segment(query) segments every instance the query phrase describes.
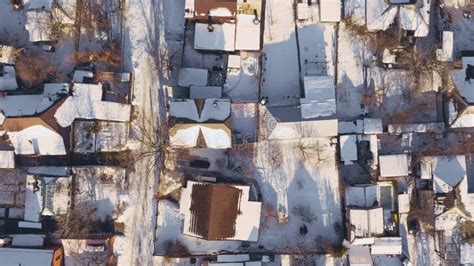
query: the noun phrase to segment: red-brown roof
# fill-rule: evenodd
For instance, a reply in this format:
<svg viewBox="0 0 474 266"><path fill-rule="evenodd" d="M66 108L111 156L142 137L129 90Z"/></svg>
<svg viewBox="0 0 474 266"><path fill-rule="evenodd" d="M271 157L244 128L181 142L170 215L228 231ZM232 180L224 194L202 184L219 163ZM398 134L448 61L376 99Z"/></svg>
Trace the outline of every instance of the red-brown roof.
<svg viewBox="0 0 474 266"><path fill-rule="evenodd" d="M234 16L237 10L237 0L195 0L195 18L198 19L207 19L209 11L219 8L225 8L229 10Z"/></svg>
<svg viewBox="0 0 474 266"><path fill-rule="evenodd" d="M194 184L192 188L191 197L191 205L190 209L192 217L190 227L190 231L208 240L221 240L231 238L235 236L236 219L240 211L240 203L242 191L234 186L222 184Z"/></svg>

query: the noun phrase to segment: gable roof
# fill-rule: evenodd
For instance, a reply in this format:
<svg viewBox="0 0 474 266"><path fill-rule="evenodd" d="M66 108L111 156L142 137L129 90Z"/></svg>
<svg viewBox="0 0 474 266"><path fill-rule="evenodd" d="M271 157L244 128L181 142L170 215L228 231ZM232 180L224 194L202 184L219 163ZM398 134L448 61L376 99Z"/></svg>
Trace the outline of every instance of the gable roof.
<svg viewBox="0 0 474 266"><path fill-rule="evenodd" d="M240 202L242 195L242 191L239 189L229 185L219 184L195 184L192 186L191 201L191 215L192 215L190 231L209 240L219 240L229 238L235 235L236 220L238 212L240 212Z"/></svg>
<svg viewBox="0 0 474 266"><path fill-rule="evenodd" d="M433 188L436 193L446 193L450 191L460 183L466 176L466 161L464 155L458 155L454 156L434 156L422 157L421 162L421 179L433 179Z"/></svg>

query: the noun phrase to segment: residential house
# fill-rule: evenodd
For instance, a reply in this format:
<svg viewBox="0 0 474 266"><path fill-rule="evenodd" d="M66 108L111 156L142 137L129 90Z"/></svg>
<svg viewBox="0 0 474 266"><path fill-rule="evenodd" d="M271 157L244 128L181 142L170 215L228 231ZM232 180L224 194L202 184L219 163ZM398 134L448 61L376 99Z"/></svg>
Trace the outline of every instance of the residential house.
<svg viewBox="0 0 474 266"><path fill-rule="evenodd" d="M447 99L444 106L445 120L448 127L455 128L474 127L474 84L471 84L471 81L474 77L474 51L464 51L462 54L462 69L457 69L452 71L451 75L453 83L457 87L457 92L453 94L451 98Z"/></svg>
<svg viewBox="0 0 474 266"><path fill-rule="evenodd" d="M389 177L395 177L408 176L410 172L409 167L409 158L407 154L394 154L392 155L379 155L380 177L384 178Z"/></svg>
<svg viewBox="0 0 474 266"><path fill-rule="evenodd" d="M183 228L184 234L208 240L228 240L257 241L259 233L261 206L261 202L250 201L250 187L242 185L219 184L188 181L186 187L182 189L180 203L180 211L184 216L184 224Z"/></svg>
<svg viewBox="0 0 474 266"><path fill-rule="evenodd" d="M433 184L433 191L437 194L444 194L448 193L452 191L460 184L462 180L466 179L467 174L466 171L466 157L463 155L456 155L452 156L432 156L422 157L420 162L421 166L421 179L432 180Z"/></svg>
<svg viewBox="0 0 474 266"><path fill-rule="evenodd" d="M0 260L2 265L42 265L59 266L64 265L64 248L61 246L48 246L39 248L17 247L13 247L10 246L6 247L0 247Z"/></svg>

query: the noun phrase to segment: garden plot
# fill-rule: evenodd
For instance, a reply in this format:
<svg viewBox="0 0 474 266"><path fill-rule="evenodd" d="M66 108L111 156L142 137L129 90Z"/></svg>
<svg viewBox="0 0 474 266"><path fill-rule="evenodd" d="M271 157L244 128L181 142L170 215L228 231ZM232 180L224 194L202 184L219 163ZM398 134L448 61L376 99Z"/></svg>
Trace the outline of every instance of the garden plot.
<svg viewBox="0 0 474 266"><path fill-rule="evenodd" d="M328 243L337 244L341 235L341 204L339 196L339 181L335 151L335 147L328 138L313 138L296 141L282 142L259 142L255 163L257 168L256 176L263 198L263 202L260 232L258 244L269 250L278 251L300 249L314 251L320 250L321 246Z"/></svg>
<svg viewBox="0 0 474 266"><path fill-rule="evenodd" d="M269 106L281 106L294 105L298 104L301 94L299 74L298 51L295 28L293 1L289 0L275 0L266 2L266 12L264 36L261 88L261 96L267 98Z"/></svg>
<svg viewBox="0 0 474 266"><path fill-rule="evenodd" d="M338 35L337 68L337 85L336 89L337 101L337 113L339 118L348 119L352 119L364 114L364 110L362 106L363 96L365 92L365 70L364 65L369 62L372 55L371 51L367 50L366 45L362 40L356 37L341 23L339 28Z"/></svg>

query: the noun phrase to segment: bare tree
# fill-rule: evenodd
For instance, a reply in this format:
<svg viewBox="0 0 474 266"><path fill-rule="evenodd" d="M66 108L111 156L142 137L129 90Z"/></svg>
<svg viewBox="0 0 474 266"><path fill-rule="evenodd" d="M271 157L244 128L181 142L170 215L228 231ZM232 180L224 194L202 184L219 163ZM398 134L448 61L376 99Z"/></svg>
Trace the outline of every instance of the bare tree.
<svg viewBox="0 0 474 266"><path fill-rule="evenodd" d="M300 139L297 144L297 149L301 162L310 162L319 164L324 162L327 160L328 156L326 152L327 146L319 139Z"/></svg>
<svg viewBox="0 0 474 266"><path fill-rule="evenodd" d="M45 55L43 51L23 50L19 55L15 67L17 76L21 79L22 83L23 82L30 87L36 87L41 85L53 77L58 75L59 69L57 65L53 64L53 62Z"/></svg>
<svg viewBox="0 0 474 266"><path fill-rule="evenodd" d="M97 209L88 204L80 203L70 207L66 213L62 214L56 216L56 234L58 234L60 238L78 238L87 236L92 233L97 231L97 222L93 221L93 217Z"/></svg>

